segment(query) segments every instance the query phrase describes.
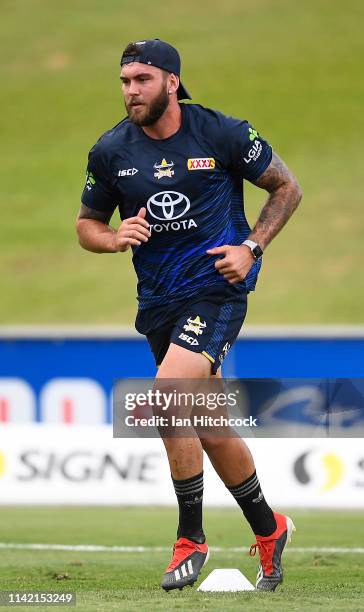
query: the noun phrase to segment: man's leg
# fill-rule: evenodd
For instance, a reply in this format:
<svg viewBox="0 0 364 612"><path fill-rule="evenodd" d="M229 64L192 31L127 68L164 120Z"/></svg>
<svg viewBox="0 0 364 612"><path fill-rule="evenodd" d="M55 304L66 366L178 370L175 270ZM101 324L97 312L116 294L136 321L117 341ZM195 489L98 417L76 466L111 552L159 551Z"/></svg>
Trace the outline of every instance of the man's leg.
<svg viewBox="0 0 364 612"><path fill-rule="evenodd" d="M184 348L174 344L171 344L161 365L159 368L156 379L184 379L188 380L195 379L207 379L210 374L210 363L205 357L198 353L191 352ZM201 472L203 467L203 454L201 442L198 437L194 435L194 437L188 438L173 437L163 439L167 453L173 479L180 480L189 478Z"/></svg>
<svg viewBox="0 0 364 612"><path fill-rule="evenodd" d="M191 437L175 437L163 438L164 443L168 457L172 478L179 506L179 523L177 533L177 539L172 560L163 578L162 587L166 590L177 588L182 588L188 584L192 585L197 579L200 571L208 556L208 550L202 525L203 477L203 452L201 442L191 427ZM201 354L193 352L171 343L157 374L157 386L163 385L163 379L208 379L211 367L209 361Z"/></svg>
<svg viewBox="0 0 364 612"><path fill-rule="evenodd" d="M251 476L255 471L254 461L251 453L244 441L240 438L224 438L206 438L201 441L204 449L207 453L212 464L216 472L227 487L232 487L237 485ZM222 379L221 366L215 375L210 376L213 379Z"/></svg>
<svg viewBox="0 0 364 612"><path fill-rule="evenodd" d="M276 530L276 520L261 491L259 481L256 474L253 458L246 444L242 439L234 437L210 437L202 439L202 445L198 437L184 438L175 437L164 439L174 485L179 505L179 518L178 537L187 537L200 543L204 541L202 526L202 492L203 458L202 447L206 451L214 468L241 508L254 533L261 536L268 536ZM177 345L171 344L157 374L157 378L184 379L196 379L221 378L221 367L215 376L211 376L211 364L202 354L192 352ZM201 502L195 505L190 503L196 490L200 493Z"/></svg>
<svg viewBox="0 0 364 612"><path fill-rule="evenodd" d="M244 441L238 438L219 437L202 439L203 448L207 453L214 468L241 508L254 533L261 536L269 536L274 532L277 526L273 511L267 503L262 492L255 468L252 456Z"/></svg>
<svg viewBox="0 0 364 612"><path fill-rule="evenodd" d="M257 538L257 543L250 548L253 553L258 548L261 561L258 573L256 587L261 590L274 590L283 578L283 573L280 559L285 546L291 536L294 526L290 518L272 511L264 498L256 472L253 458L246 444L241 438L219 437L215 438L209 437L201 440L203 448L207 453L214 468L239 505ZM215 377L221 377L221 369L219 369Z"/></svg>
<svg viewBox="0 0 364 612"><path fill-rule="evenodd" d="M262 493L256 473L254 461L250 450L242 439L237 437L221 437L208 437L201 440L202 445L218 475L237 501L252 529L254 534L265 536L272 534L276 528L276 523L273 512L267 503ZM213 378L221 378L221 367L216 374Z"/></svg>

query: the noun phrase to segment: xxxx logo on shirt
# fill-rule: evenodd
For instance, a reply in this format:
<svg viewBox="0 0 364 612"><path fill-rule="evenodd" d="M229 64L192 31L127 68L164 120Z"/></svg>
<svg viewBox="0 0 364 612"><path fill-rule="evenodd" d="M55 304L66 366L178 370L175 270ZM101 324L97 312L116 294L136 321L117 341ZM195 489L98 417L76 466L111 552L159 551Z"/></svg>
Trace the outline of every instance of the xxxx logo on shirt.
<svg viewBox="0 0 364 612"><path fill-rule="evenodd" d="M187 164L188 170L194 170L215 169L215 164L216 166L215 159L213 158L190 158L187 160Z"/></svg>

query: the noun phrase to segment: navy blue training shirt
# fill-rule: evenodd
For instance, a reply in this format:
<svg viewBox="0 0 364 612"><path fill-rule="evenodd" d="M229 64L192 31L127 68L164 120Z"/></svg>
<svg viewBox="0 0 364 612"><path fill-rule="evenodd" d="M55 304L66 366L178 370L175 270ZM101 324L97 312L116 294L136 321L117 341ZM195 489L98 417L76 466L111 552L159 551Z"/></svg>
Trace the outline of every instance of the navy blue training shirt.
<svg viewBox="0 0 364 612"><path fill-rule="evenodd" d="M148 137L140 127L125 119L101 136L89 153L86 184L82 196L82 203L93 209L112 212L118 206L121 219L135 216L142 206L147 208L146 220L150 223L151 236L147 242L133 248L133 262L138 279L139 310L173 302L198 294L201 290L212 286L231 287L214 266L217 257L207 255L206 250L216 246L241 244L251 231L244 213L243 180L256 181L272 161L272 148L249 123L194 104L180 104L182 115L181 128L168 139L158 140ZM254 289L261 262L257 261L253 266L245 280L236 285L237 290L250 291Z"/></svg>

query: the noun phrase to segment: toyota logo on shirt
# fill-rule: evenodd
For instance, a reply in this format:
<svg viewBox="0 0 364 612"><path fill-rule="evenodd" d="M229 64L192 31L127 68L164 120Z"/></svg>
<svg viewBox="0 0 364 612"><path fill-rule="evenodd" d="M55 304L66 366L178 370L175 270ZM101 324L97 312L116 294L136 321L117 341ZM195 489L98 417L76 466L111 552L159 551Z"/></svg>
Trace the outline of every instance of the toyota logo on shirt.
<svg viewBox="0 0 364 612"><path fill-rule="evenodd" d="M156 219L163 221L167 220L170 221L180 218L191 208L190 200L184 195L178 192L172 191L163 191L155 194L148 199L147 204L147 208L151 215Z"/></svg>

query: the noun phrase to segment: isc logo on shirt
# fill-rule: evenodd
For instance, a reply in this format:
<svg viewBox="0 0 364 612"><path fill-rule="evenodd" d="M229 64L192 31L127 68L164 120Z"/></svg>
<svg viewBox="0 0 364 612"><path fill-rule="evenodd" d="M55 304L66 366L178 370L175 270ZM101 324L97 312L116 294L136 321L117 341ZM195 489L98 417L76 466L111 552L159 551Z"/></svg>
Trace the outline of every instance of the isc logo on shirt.
<svg viewBox="0 0 364 612"><path fill-rule="evenodd" d="M138 169L137 169L133 167L133 168L119 170L118 173L118 175L119 177L132 176L138 172Z"/></svg>
<svg viewBox="0 0 364 612"><path fill-rule="evenodd" d="M213 158L190 158L187 160L187 164L188 170L195 170L214 169L215 167L215 159Z"/></svg>

